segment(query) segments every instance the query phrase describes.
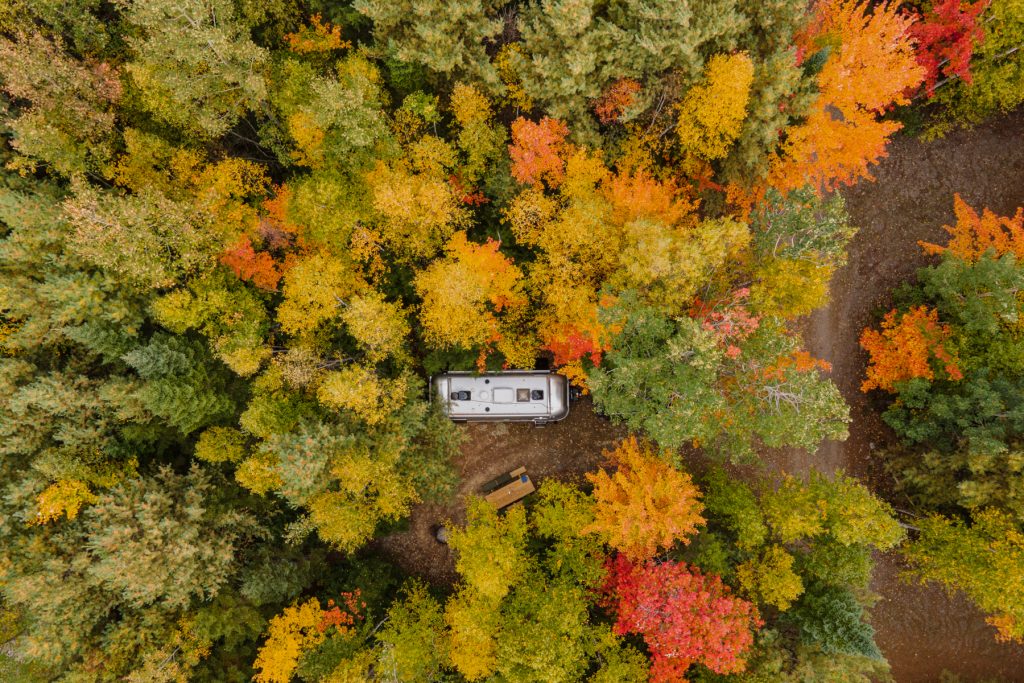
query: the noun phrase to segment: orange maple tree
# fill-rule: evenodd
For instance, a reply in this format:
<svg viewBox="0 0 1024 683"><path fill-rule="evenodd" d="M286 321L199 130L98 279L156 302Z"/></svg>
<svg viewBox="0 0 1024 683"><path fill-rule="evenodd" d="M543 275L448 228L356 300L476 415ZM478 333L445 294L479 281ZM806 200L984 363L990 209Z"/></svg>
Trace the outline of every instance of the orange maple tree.
<svg viewBox="0 0 1024 683"><path fill-rule="evenodd" d="M623 440L613 451L604 453L618 470L611 474L602 468L585 476L594 486L594 522L583 529L582 533L596 533L631 560L638 561L653 557L661 549L668 549L678 541L686 543L704 521L698 490L689 475L674 468L647 442L639 442L634 435Z"/></svg>
<svg viewBox="0 0 1024 683"><path fill-rule="evenodd" d="M282 274L274 259L269 253L262 251L257 252L248 236L243 236L237 242L222 253L220 259L223 264L228 267L242 280L250 281L259 288L268 291L276 291Z"/></svg>
<svg viewBox="0 0 1024 683"><path fill-rule="evenodd" d="M853 0L828 0L818 3L815 17L798 42L798 61L828 47L831 51L818 77L819 96L803 124L789 130L780 154L773 163L768 183L785 193L808 184L827 191L862 178L871 178L868 167L887 154L885 148L891 135L902 127L901 123L880 118L892 105L909 103L906 94L922 82L926 71L918 64L910 31L914 18L899 12L896 4L881 4L868 13L867 4Z"/></svg>
<svg viewBox="0 0 1024 683"><path fill-rule="evenodd" d="M890 311L882 321L881 331L866 328L861 335L860 344L870 355L865 379L861 386L861 391L866 392L876 388L892 392L896 382L916 378L935 379L937 365L949 380L958 380L964 378L955 351L947 350L946 343L953 334L950 326L939 321L938 312L925 306L917 306L902 314L895 310Z"/></svg>
<svg viewBox="0 0 1024 683"><path fill-rule="evenodd" d="M622 172L611 175L600 186L601 195L611 204L611 220L618 225L624 225L639 219L655 220L669 226L680 224L694 217L700 200L691 199L685 190L673 180L660 181L643 169L639 169L632 173Z"/></svg>
<svg viewBox="0 0 1024 683"><path fill-rule="evenodd" d="M1013 254L1019 259L1024 258L1024 208L1019 208L1013 218L1000 216L985 208L980 215L961 198L959 194L954 194L954 209L957 221L955 226L943 226L951 237L946 247L921 241L919 243L926 253L934 255L948 253L968 262L977 262L987 251L992 250L999 256L1009 253Z"/></svg>
<svg viewBox="0 0 1024 683"><path fill-rule="evenodd" d="M287 254L281 259L276 258L272 252L282 252L293 246L304 247L300 236L301 228L290 221L287 214L292 195L291 191L285 184L274 188L274 196L261 202L265 213L256 223L254 234L260 245L253 244L253 237L248 234L243 234L220 254L220 261L234 272L236 276L266 291L276 291L281 278L293 263L294 254ZM257 246L263 246L264 250L257 250Z"/></svg>
<svg viewBox="0 0 1024 683"><path fill-rule="evenodd" d="M635 103L637 94L641 89L641 85L638 81L627 78L622 78L612 83L594 103L593 107L595 113L602 124L608 124L619 120L622 115Z"/></svg>
<svg viewBox="0 0 1024 683"><path fill-rule="evenodd" d="M286 34L284 37L290 49L295 52L301 54L323 52L340 49L346 49L351 47L351 42L341 38L341 26L335 26L329 22L323 22L320 13L312 15L309 26L303 26L296 32Z"/></svg>
<svg viewBox="0 0 1024 683"><path fill-rule="evenodd" d="M538 186L542 181L555 188L565 176L565 159L572 147L564 140L569 134L568 126L560 120L544 116L538 124L520 117L511 124L512 142L508 149L512 160L511 174L520 183Z"/></svg>

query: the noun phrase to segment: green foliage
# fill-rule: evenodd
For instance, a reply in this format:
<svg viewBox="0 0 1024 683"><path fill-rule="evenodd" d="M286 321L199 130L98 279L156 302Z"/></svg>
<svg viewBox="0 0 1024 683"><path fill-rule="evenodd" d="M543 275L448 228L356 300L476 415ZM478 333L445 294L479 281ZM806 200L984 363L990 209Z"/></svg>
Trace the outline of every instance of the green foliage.
<svg viewBox="0 0 1024 683"><path fill-rule="evenodd" d="M766 519L780 539L786 543L827 533L840 543L846 545L859 544L887 550L903 540L904 532L894 517L890 506L870 493L864 485L840 472L832 481L813 471L806 485L789 478L776 490L763 498Z"/></svg>
<svg viewBox="0 0 1024 683"><path fill-rule="evenodd" d="M989 616L989 622L997 627L1001 639L1021 640L1024 636L1024 586L1020 579L1024 574L1024 535L1020 533L1019 520L995 509L986 509L975 514L970 524L960 520L934 515L920 521L920 536L906 548L905 554L921 583L934 580L949 591L962 591Z"/></svg>
<svg viewBox="0 0 1024 683"><path fill-rule="evenodd" d="M352 54L337 63L335 69L319 72L309 64L292 57L286 57L272 64L269 100L277 115L260 132L276 152L282 163L315 168L359 169L368 162L367 151L386 134L380 110L384 98L379 70L360 54Z"/></svg>
<svg viewBox="0 0 1024 683"><path fill-rule="evenodd" d="M189 282L189 287L174 290L155 300L152 307L154 317L162 326L178 335L193 329L199 330L208 341L216 356L237 374L244 376L252 375L271 352L266 346L264 338L270 323L263 302L239 281L230 282L225 274L220 273Z"/></svg>
<svg viewBox="0 0 1024 683"><path fill-rule="evenodd" d="M412 445L404 452L398 467L404 476L408 478L424 502L446 502L450 500L456 489L458 482L458 474L453 463L454 458L459 454L464 435L446 416L437 402L432 402Z"/></svg>
<svg viewBox="0 0 1024 683"><path fill-rule="evenodd" d="M761 556L738 567L737 575L740 586L749 594L756 596L761 603L772 605L784 611L789 607L793 600L803 592L803 584L800 578L793 570L794 558L781 547L776 545L767 547Z"/></svg>
<svg viewBox="0 0 1024 683"><path fill-rule="evenodd" d="M592 372L589 379L597 408L606 414L620 418L633 429L644 431L665 447L676 448L688 440L712 442L721 428L707 417L726 407L725 398L715 390L716 373L724 354L716 345L713 335L688 318L671 321L652 308L642 308L630 314L618 335L612 351L607 357L608 369L600 366Z"/></svg>
<svg viewBox="0 0 1024 683"><path fill-rule="evenodd" d="M823 198L810 187L791 192L784 198L777 190L769 189L765 203L754 213L751 225L755 247L759 253L792 259L810 258L838 265L845 263L845 253L846 245L856 232L856 228L849 225L849 218L842 195L838 192Z"/></svg>
<svg viewBox="0 0 1024 683"><path fill-rule="evenodd" d="M1017 295L1024 287L1024 270L1012 254L987 253L972 262L948 252L939 264L918 270L918 284L898 291L899 299L911 305L920 302L937 308L940 319L952 326L952 341L964 373L960 381L913 379L899 383L896 398L882 416L905 443L887 454L887 466L897 477L900 486L916 501L927 507L952 511L957 507L975 511L991 505L1018 515L1024 509L1018 452L1024 433L1024 350L1020 337L1020 302Z"/></svg>
<svg viewBox="0 0 1024 683"><path fill-rule="evenodd" d="M222 427L210 427L201 433L195 447L195 457L208 462L236 462L241 460L247 452L245 436L237 429Z"/></svg>
<svg viewBox="0 0 1024 683"><path fill-rule="evenodd" d="M86 547L95 559L87 572L105 587L120 594L123 602L137 606L158 602L171 606L182 606L194 599L209 599L216 596L231 574L239 541L257 529L255 521L236 511L220 509L215 493L216 483L200 469L195 468L186 476L176 475L168 469L161 470L153 479L129 480L105 495L85 512Z"/></svg>
<svg viewBox="0 0 1024 683"><path fill-rule="evenodd" d="M26 100L32 104L18 116L5 120L13 135L11 146L31 160L15 163L31 168L34 160L39 160L61 175L70 176L98 170L109 161L113 149L114 115L111 105L120 98L121 88L117 72L106 63L77 60L66 52L61 39L51 40L38 33L25 33L20 27L14 40L0 39L0 80L3 90L14 98ZM65 16L74 17L74 11Z"/></svg>
<svg viewBox="0 0 1024 683"><path fill-rule="evenodd" d="M669 319L656 309L637 304L633 297L625 297L607 313L608 320L620 325L604 364L591 371L589 377L596 408L638 430L644 431L665 447L677 448L687 441L709 446L737 460L752 453L751 440L756 437L771 446L791 445L812 449L824 438L842 438L849 412L834 385L820 377L813 367L802 369L781 355L793 351L794 340L765 325L749 337L745 348L723 343L710 324L702 325L690 317ZM751 385L734 391L723 380L733 374L734 363L741 357L748 369L744 379ZM772 372L749 372L750 366L773 367Z"/></svg>
<svg viewBox="0 0 1024 683"><path fill-rule="evenodd" d="M470 78L492 89L499 88L499 80L485 50L484 43L494 38L503 30L502 22L497 17L497 11L505 4L505 0L459 0L455 2L422 1L356 0L353 7L372 20L374 39L381 50L399 60L423 64L435 73L451 78Z"/></svg>
<svg viewBox="0 0 1024 683"><path fill-rule="evenodd" d="M491 602L501 600L508 592L511 586L521 579L527 565L524 546L527 532L525 513L521 507L512 508L501 518L495 508L482 499L474 498L467 503L467 527L463 530L452 530L449 543L458 554L456 568L469 588Z"/></svg>
<svg viewBox="0 0 1024 683"><path fill-rule="evenodd" d="M380 664L381 668L399 680L408 681L431 680L446 659L443 631L444 623L441 608L422 583L414 581L405 587L403 600L394 602L388 612L388 620L383 629L377 633L376 638L381 645Z"/></svg>
<svg viewBox="0 0 1024 683"><path fill-rule="evenodd" d="M551 583L544 575L533 575L515 589L502 609L502 627L496 641L497 672L508 680L555 681L576 681L587 668L586 640L588 619L586 594L581 586L563 582Z"/></svg>
<svg viewBox="0 0 1024 683"><path fill-rule="evenodd" d="M235 405L227 390L227 384L223 372L215 366L202 346L183 337L157 335L147 343L124 355L123 359L143 380L135 395L146 409L187 435L199 428L219 421L233 413Z"/></svg>
<svg viewBox="0 0 1024 683"><path fill-rule="evenodd" d="M179 202L170 199L157 190L149 189L139 194L123 196L99 192L90 187L80 187L76 195L65 203L64 209L75 230L72 237L74 253L91 265L106 271L125 283L138 288L159 289L181 283L186 277L212 269L218 246L216 238L209 230L208 217Z"/></svg>
<svg viewBox="0 0 1024 683"><path fill-rule="evenodd" d="M790 611L789 618L799 628L801 638L808 644L814 644L826 654L837 654L858 655L875 659L883 659L881 654L874 642L874 629L863 620L863 605L846 589L823 586L809 586L806 592Z"/></svg>
<svg viewBox="0 0 1024 683"><path fill-rule="evenodd" d="M140 94L141 104L157 119L198 137L217 137L226 132L249 110L255 108L267 95L267 86L262 70L267 60L267 51L252 42L247 29L236 16L233 3L226 0L149 1L119 0L118 4L134 34L127 39L134 52L134 59L125 66Z"/></svg>
<svg viewBox="0 0 1024 683"><path fill-rule="evenodd" d="M605 12L599 3L560 1L531 3L523 10L521 25L524 47L518 70L527 93L553 115L577 123L582 122L590 100L597 99L612 81L625 77L645 82L673 69L684 77L695 80L701 73L704 56L715 46L733 46L746 21L733 2L714 2L697 12L665 0L649 3L634 0L618 3ZM631 36L643 36L638 41Z"/></svg>
<svg viewBox="0 0 1024 683"><path fill-rule="evenodd" d="M445 597L411 580L383 561L373 536L397 532L416 504L455 505L464 431L423 398L425 370L530 367L539 353L594 395L596 406L681 456L683 445L742 460L764 447L816 448L822 438L842 438L848 416L840 396L785 322L818 304L852 234L840 198L753 192L815 97L815 55L798 65L793 47L808 18L807 3L711 1L696 9L671 0L400 1L193 0L13 0L0 4L0 427L0 628L16 615L5 651L43 680L103 683L118 681L381 680L634 681L649 677L649 655L613 632L613 616L599 597L613 536L583 532L621 519L600 512L611 493L548 477L524 504L500 512L470 495L465 525L449 524L458 580ZM872 550L891 547L901 537L888 508L847 477L784 482L777 492L713 472L705 478L706 526L662 540L664 560L689 562L755 602L766 623L742 681L859 681L878 668L862 616ZM972 388L909 385L888 419L945 439L929 490L944 486L951 504L1016 506L1018 387L997 373L1020 368L1016 264L1005 256L970 267L945 262L921 278L919 294L967 333L957 341ZM349 614L325 605L357 587L363 590ZM659 479L661 499L678 501L680 476ZM697 666L686 677L714 680Z"/></svg>

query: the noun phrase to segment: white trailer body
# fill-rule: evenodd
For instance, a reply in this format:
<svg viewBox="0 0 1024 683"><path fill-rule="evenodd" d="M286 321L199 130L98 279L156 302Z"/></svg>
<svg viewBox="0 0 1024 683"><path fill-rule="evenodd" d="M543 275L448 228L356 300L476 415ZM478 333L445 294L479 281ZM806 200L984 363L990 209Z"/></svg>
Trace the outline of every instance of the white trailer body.
<svg viewBox="0 0 1024 683"><path fill-rule="evenodd" d="M449 372L431 378L431 400L441 401L447 415L454 421L527 421L539 425L560 421L568 415L570 394L568 381L564 376L544 371L507 371L491 373Z"/></svg>

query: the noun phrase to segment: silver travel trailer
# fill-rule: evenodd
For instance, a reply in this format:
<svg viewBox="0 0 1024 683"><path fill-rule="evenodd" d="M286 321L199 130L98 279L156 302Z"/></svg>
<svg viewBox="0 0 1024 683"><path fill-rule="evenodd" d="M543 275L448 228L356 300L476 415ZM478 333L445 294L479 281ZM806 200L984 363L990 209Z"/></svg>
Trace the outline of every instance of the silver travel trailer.
<svg viewBox="0 0 1024 683"><path fill-rule="evenodd" d="M431 377L431 400L441 401L445 412L453 421L518 421L531 422L539 426L562 420L567 416L572 392L566 377L545 371L506 371L492 373L450 372Z"/></svg>

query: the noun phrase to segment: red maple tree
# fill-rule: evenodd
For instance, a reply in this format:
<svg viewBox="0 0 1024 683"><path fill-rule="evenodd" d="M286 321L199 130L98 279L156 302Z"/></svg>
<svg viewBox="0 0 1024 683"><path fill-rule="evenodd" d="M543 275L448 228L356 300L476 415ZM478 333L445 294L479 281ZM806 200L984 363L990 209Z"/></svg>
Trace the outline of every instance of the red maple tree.
<svg viewBox="0 0 1024 683"><path fill-rule="evenodd" d="M963 78L966 83L971 83L970 62L974 49L984 41L984 31L978 20L981 14L989 6L989 0L980 0L967 5L960 0L938 0L910 28L910 33L917 43L916 60L925 70L925 86L928 97L932 96L940 76Z"/></svg>
<svg viewBox="0 0 1024 683"><path fill-rule="evenodd" d="M750 291L747 287L733 291L727 298L712 302L706 302L698 298L691 307L690 315L701 323L703 329L713 333L720 346L724 347L729 358L737 358L742 352L737 344L755 332L760 325L760 317L751 314L745 303Z"/></svg>
<svg viewBox="0 0 1024 683"><path fill-rule="evenodd" d="M728 674L742 671L745 666L744 656L753 642L754 630L763 624L754 604L733 596L718 576L707 576L683 563L650 561L634 564L622 554L606 562L606 579L603 588L603 604L616 613L615 634L637 633L644 638L652 656L651 683L685 682L685 672L693 663L700 663L716 673Z"/></svg>

